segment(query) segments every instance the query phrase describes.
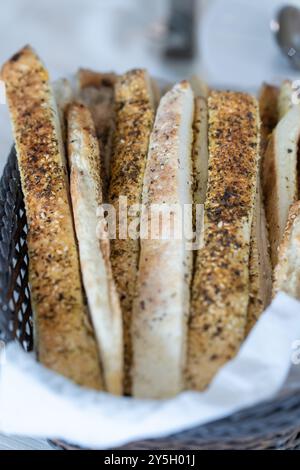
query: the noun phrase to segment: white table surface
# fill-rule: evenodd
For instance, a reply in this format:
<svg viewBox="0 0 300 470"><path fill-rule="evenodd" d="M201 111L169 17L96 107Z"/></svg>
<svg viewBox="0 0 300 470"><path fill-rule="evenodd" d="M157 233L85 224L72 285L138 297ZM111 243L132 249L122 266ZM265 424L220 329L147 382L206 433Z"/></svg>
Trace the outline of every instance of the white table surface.
<svg viewBox="0 0 300 470"><path fill-rule="evenodd" d="M154 76L175 80L197 73L212 84L245 88L250 87L264 79L272 80L293 75L287 64L277 51L268 29L270 17L279 5L286 2L278 0L199 0L202 4L202 14L198 29L199 55L193 64L184 67L168 65L161 60L159 52L161 46L158 38L166 13L166 3L160 0L82 0L16 0L1 4L0 27L1 40L0 63L2 63L22 46L28 43L35 47L48 66L52 79L71 74L80 66L103 70L114 70L120 72L133 67L147 67ZM17 449L36 449L41 450L52 449L45 440L0 436L0 449L6 450ZM9 119L5 104L0 104L0 172L1 172L12 141ZM257 58L259 66L252 68L252 62ZM234 63L239 65L233 68Z"/></svg>
<svg viewBox="0 0 300 470"><path fill-rule="evenodd" d="M53 448L48 444L46 440L33 439L29 438L19 437L20 436L15 437L0 435L0 450L44 450L53 450Z"/></svg>

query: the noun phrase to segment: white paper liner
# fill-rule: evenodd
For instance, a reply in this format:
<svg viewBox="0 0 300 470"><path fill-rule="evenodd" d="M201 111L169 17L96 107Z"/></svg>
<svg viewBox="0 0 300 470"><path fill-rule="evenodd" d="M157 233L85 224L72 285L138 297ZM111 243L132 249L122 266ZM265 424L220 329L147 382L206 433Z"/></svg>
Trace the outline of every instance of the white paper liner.
<svg viewBox="0 0 300 470"><path fill-rule="evenodd" d="M5 352L5 359L1 369L0 392L0 432L35 437L58 438L72 443L91 448L112 448L133 441L148 438L161 437L227 416L233 412L271 398L282 391L282 387L300 388L300 366L294 366L291 381L287 381L296 342L300 337L300 303L284 294L280 293L263 315L241 348L235 359L225 365L218 373L208 390L202 393L192 392L185 392L173 399L160 401L121 398L81 388L37 363L33 354L25 354L16 343L9 344Z"/></svg>

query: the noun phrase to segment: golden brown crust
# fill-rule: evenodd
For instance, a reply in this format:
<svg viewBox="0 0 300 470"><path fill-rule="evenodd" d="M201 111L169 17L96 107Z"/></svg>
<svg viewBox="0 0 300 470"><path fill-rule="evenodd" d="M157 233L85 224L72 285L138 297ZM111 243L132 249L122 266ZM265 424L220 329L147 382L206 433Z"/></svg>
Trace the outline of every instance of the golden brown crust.
<svg viewBox="0 0 300 470"><path fill-rule="evenodd" d="M28 244L30 264L29 269L32 302L34 309L37 332L37 345L39 360L46 366L82 385L99 389L102 388L101 373L96 343L83 300L78 258L71 214L68 198L66 170L64 163L63 147L56 108L49 84L48 74L39 59L30 47L25 47L3 66L2 77L6 84L7 98L13 124L23 191L25 200L27 220L29 225Z"/></svg>
<svg viewBox="0 0 300 470"><path fill-rule="evenodd" d="M198 253L199 258L198 266L193 279L187 367L187 387L200 390L206 387L219 368L235 355L244 337L247 316L249 273L248 269L250 232L252 221L258 169L259 141L259 119L257 102L253 97L242 93L212 91L208 101L209 116L209 149L208 186L205 206L204 235L204 246Z"/></svg>
<svg viewBox="0 0 300 470"><path fill-rule="evenodd" d="M154 110L152 98L150 79L144 70L137 69L128 72L117 79L115 91L115 109L116 123L113 143L111 177L109 192L109 202L114 205L117 215L117 240L112 240L111 249L111 257L114 276L121 302L124 332L125 362L125 393L130 393L131 386L130 371L132 359L131 344L131 324L132 306L135 293L140 246L139 241L130 238L124 239L118 239L119 213L119 196L127 197L128 206L141 203L143 180L150 135L154 119ZM128 226L136 218L128 216Z"/></svg>

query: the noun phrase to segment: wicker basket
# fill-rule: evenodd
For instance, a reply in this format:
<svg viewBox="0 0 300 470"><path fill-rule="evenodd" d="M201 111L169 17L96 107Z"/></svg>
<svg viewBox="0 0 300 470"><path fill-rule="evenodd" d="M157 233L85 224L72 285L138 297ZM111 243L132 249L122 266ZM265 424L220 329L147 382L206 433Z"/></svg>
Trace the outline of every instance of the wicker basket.
<svg viewBox="0 0 300 470"><path fill-rule="evenodd" d="M121 448L126 450L155 449L178 449L182 450L209 449L300 449L300 390L273 401L267 402L235 414L227 418L173 435L164 439L136 442ZM27 229L25 212L15 151L11 150L0 184L0 330L1 338L7 342L17 338L27 352L33 348L32 322L32 315L28 282L28 261L26 239ZM76 447L65 443L57 442L55 444L65 449L75 449Z"/></svg>

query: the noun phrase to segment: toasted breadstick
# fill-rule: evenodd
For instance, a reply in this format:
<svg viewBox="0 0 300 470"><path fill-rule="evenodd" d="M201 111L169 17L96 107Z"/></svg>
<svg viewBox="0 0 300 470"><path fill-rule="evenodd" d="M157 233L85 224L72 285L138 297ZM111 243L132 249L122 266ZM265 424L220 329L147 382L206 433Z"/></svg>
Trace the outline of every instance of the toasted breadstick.
<svg viewBox="0 0 300 470"><path fill-rule="evenodd" d="M268 142L273 130L277 124L278 120L278 101L279 91L278 87L277 87L264 83L260 91L259 100L259 105L261 124L261 157L263 161L267 147Z"/></svg>
<svg viewBox="0 0 300 470"><path fill-rule="evenodd" d="M102 163L101 167L102 171L102 180L104 197L106 198L110 173L112 136L114 128L114 88L117 77L111 73L99 73L84 69L80 69L77 74L78 86L78 98L90 109L94 121L99 144Z"/></svg>
<svg viewBox="0 0 300 470"><path fill-rule="evenodd" d="M201 390L207 386L220 367L235 355L244 337L247 318L249 279L248 267L250 235L256 191L259 157L259 119L257 102L253 97L242 93L212 91L208 101L209 117L209 149L208 184L205 207L204 234L204 246L201 250L198 268L199 272L195 274L192 295L191 315L189 329L186 387L193 389Z"/></svg>
<svg viewBox="0 0 300 470"><path fill-rule="evenodd" d="M271 251L271 256L273 267L277 264L277 252L284 230L287 221L289 208L298 199L297 163L298 143L300 136L300 106L294 106L281 120L272 134L265 156L263 164L263 186L265 201L267 222L269 226L269 232Z"/></svg>
<svg viewBox="0 0 300 470"><path fill-rule="evenodd" d="M300 300L300 203L299 201L291 206L289 213L287 222L282 241L279 248L278 257L278 263L274 272L274 281L273 292L274 296L278 291L283 291L292 296Z"/></svg>
<svg viewBox="0 0 300 470"><path fill-rule="evenodd" d="M159 227L154 227L155 239L142 239L138 281L138 294L134 307L132 329L133 359L133 396L145 398L165 398L176 394L182 390L184 385L183 376L185 361L187 325L189 310L189 291L192 266L192 253L185 248L186 240L181 236L176 239L171 235L167 240L159 238ZM175 204L182 209L184 204L192 204L192 163L191 154L194 105L193 93L189 84L185 81L175 86L161 99L151 137L143 188L143 201L146 215L142 217L141 232L147 234L147 227L153 229L154 224L152 208L157 204L162 208ZM166 224L171 220L167 217Z"/></svg>
<svg viewBox="0 0 300 470"><path fill-rule="evenodd" d="M29 228L28 241L31 296L34 311L36 340L39 359L44 365L66 376L81 385L101 389L102 385L100 365L96 343L83 300L78 257L71 213L68 198L68 188L64 158L64 151L57 109L49 83L48 74L38 57L30 47L25 47L8 61L2 69L2 78L6 84L7 98L12 120Z"/></svg>
<svg viewBox="0 0 300 470"><path fill-rule="evenodd" d="M292 82L289 80L285 80L282 84L280 88L278 99L278 112L279 120L281 120L290 110L294 106L293 101L293 91Z"/></svg>
<svg viewBox="0 0 300 470"><path fill-rule="evenodd" d="M105 389L111 393L121 395L123 384L123 337L121 312L119 300L113 279L110 258L110 243L105 234L103 225L97 212L102 204L102 187L100 165L100 153L94 125L91 114L84 105L75 103L70 106L68 112L68 155L71 175L70 180L71 193L76 233L78 241L82 275L91 317L99 347L104 379Z"/></svg>
<svg viewBox="0 0 300 470"><path fill-rule="evenodd" d="M119 196L127 197L128 206L141 203L142 187L150 134L153 125L154 115L151 81L146 71L142 70L133 70L118 78L115 90L116 112L116 127L113 140L113 150L110 187L109 192L109 201L115 206L117 218L117 238L111 242L111 257L114 276L120 298L123 318L125 357L125 393L131 393L131 383L130 374L132 358L131 347L131 327L132 305L135 293L140 246L139 240L130 238L128 234L123 239L119 238L120 233L119 228L120 219L119 214L120 203ZM128 215L128 227L137 217Z"/></svg>
<svg viewBox="0 0 300 470"><path fill-rule="evenodd" d="M260 182L258 177L257 191L251 233L249 268L249 301L247 317L246 336L248 334L259 318L261 314L270 303L272 292L272 269L270 257L270 249L269 245L265 214L262 198L262 191L260 186Z"/></svg>

